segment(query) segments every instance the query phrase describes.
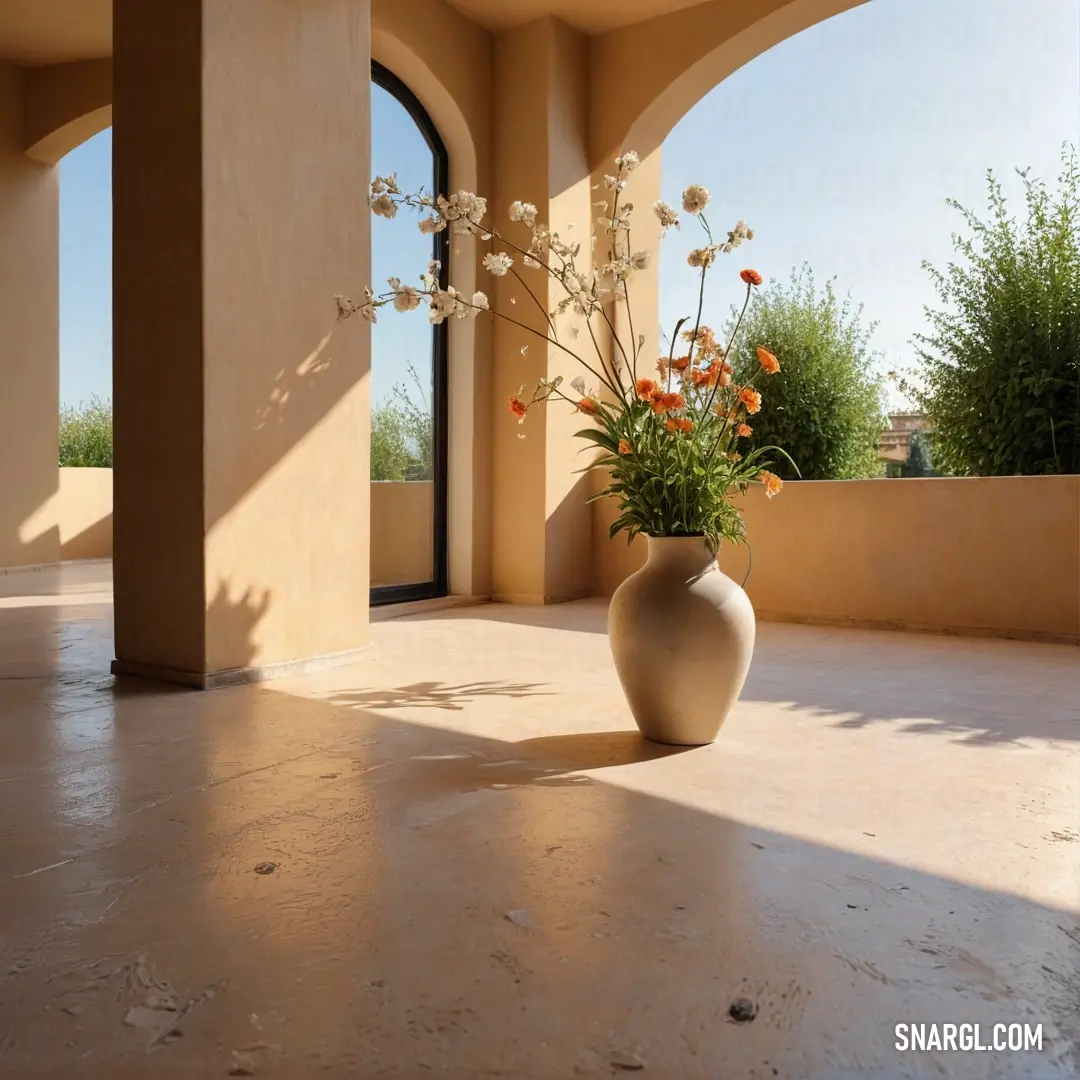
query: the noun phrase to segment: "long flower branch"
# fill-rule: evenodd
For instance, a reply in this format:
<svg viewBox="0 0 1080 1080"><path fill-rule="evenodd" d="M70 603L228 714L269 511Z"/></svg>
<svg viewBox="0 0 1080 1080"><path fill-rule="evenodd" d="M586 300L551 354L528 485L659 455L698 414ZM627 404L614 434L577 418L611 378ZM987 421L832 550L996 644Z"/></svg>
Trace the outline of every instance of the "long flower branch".
<svg viewBox="0 0 1080 1080"><path fill-rule="evenodd" d="M692 330L682 332L688 318L679 319L666 358L657 362L667 389L637 375L646 336L636 334L630 283L634 273L649 268L651 252L634 252L630 224L633 205L621 196L640 159L628 152L616 160L615 174L602 178L611 198L595 205L604 207L606 263L590 256L587 269L577 266L582 247L539 221L535 205L516 201L509 207L508 220L528 230L529 240L520 244L486 222L487 200L466 191L447 196L401 193L395 178L375 177L369 202L375 214L392 219L400 207L429 212L419 223L421 232L478 235L491 246L481 262L495 278L512 274L544 317L543 329L496 309L483 291L467 298L441 279L439 263L432 263L419 288L389 278L390 292L376 295L366 287L362 304L338 298L342 318L358 313L374 323L378 309L392 303L397 311L411 311L426 300L433 324L487 312L569 355L613 397L608 403L578 375L571 383L577 400L561 388L563 378L540 377L529 400L510 394L510 410L522 421L532 407L557 398L590 415L599 427L581 433L606 451L592 461L611 470L611 481L604 494L617 496L623 509L612 530L645 531L658 535L704 535L713 549L722 537L741 543L746 537L737 509L728 502L728 493L761 482L770 498L780 489L781 479L759 466L764 448L751 450L745 460L734 448L752 433L742 417L759 411L761 396L753 386L757 375L742 386L732 383L729 360L753 291L762 279L754 270L741 271L748 292L725 349L703 323L706 280L719 255L729 253L754 235L742 220L718 243L704 212L710 194L701 185L690 185L682 194L682 212L697 219L705 235L705 246L691 251L687 262L700 272ZM596 362L560 341L556 318L571 310L584 321ZM514 263L521 261L526 269L543 269L564 294L558 302L531 284ZM663 236L680 226L679 213L662 201L653 205ZM775 355L758 345L759 375L780 370ZM619 303L626 303L624 330L632 337L628 346L617 328ZM689 340L687 355L675 359L676 341ZM657 476L669 477L659 495L652 486ZM608 333L604 336L591 321L597 313ZM593 253L600 238L591 234Z"/></svg>

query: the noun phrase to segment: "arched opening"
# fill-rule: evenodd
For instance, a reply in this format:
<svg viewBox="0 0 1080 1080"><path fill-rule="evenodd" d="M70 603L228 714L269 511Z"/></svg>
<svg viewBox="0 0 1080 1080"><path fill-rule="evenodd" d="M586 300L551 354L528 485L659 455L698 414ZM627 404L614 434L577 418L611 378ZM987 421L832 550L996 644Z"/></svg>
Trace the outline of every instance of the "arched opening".
<svg viewBox="0 0 1080 1080"><path fill-rule="evenodd" d="M372 401L373 417L372 492L372 604L380 605L443 596L448 592L448 326L432 327L421 319L386 318L373 327ZM111 195L110 191L111 127L72 150L61 162L60 261L61 465L111 467ZM429 114L410 89L385 66L372 63L372 160L393 163L410 185L445 192L448 186L449 154ZM59 513L79 519L61 525L61 533L87 533L64 557L93 557L111 554L111 493L89 471L62 473L73 498L60 498ZM414 274L431 259L438 260L448 274L449 244L445 234L426 240L405 217L397 222L377 222L373 234L373 279Z"/></svg>
<svg viewBox="0 0 1080 1080"><path fill-rule="evenodd" d="M372 326L372 402L371 601L373 606L446 596L448 592L448 324L432 326L418 312L383 319ZM449 167L447 149L423 105L401 80L381 64L372 63L372 156L376 170L382 162L391 162L406 189L424 188L442 195L447 192ZM444 283L448 278L449 238L445 232L428 239L417 231L414 220L404 215L395 220L375 219L372 232L372 279L378 282L390 277L411 278L431 260L439 262Z"/></svg>
<svg viewBox="0 0 1080 1080"><path fill-rule="evenodd" d="M106 128L66 154L59 164L60 191L59 234L61 407L71 407L96 399L107 403L111 395L111 169L112 129Z"/></svg>
<svg viewBox="0 0 1080 1080"><path fill-rule="evenodd" d="M35 120L41 137L9 171L10 176L26 176L35 195L20 208L26 229L20 240L25 280L6 296L13 305L7 324L22 323L12 340L23 342L21 368L12 423L5 424L10 448L4 459L17 464L17 482L5 485L18 496L8 503L0 533L14 525L14 536L0 540L0 565L33 565L110 556L112 543L111 304L111 133L108 107L84 114L69 108L75 117L53 131L48 111L30 107L41 100L31 93L27 106L27 131Z"/></svg>
<svg viewBox="0 0 1080 1080"><path fill-rule="evenodd" d="M59 479L57 511L61 560L109 558L112 551L112 433L111 182L112 130L109 126L66 153L59 163Z"/></svg>
<svg viewBox="0 0 1080 1080"><path fill-rule="evenodd" d="M987 219L986 168L1001 178L1013 212L1024 221L1023 190L1012 169L1029 166L1055 190L1062 144L1080 133L1076 5L1050 0L1035 11L997 0L925 4L917 0L795 0L761 19L718 2L693 9L687 54L667 59L655 41L661 27L633 28L609 43L595 81L611 70L635 70L654 51L661 69L632 84L605 122L594 121L598 146L633 149L662 160L631 193L639 206L661 197L676 205L686 184L699 181L712 191L708 217L720 240L741 216L755 229L755 240L722 259L711 275L706 318L727 322L731 305L742 300L739 270L750 266L782 284L808 260L820 285L835 276L837 296L865 304L863 324L882 323L870 344L878 374L917 365L906 343L924 329L922 303L939 300L921 260L942 270L955 260L950 233L972 236L963 219L945 201L951 197ZM1076 581L1074 478L1010 476L938 480L910 472L904 482L881 478L802 485L786 500L747 500L746 523L753 547L753 569L747 588L759 612L811 621L862 619L873 625L1055 627L1075 638L1075 610L1061 618L1056 597L1061 581ZM703 239L683 218L682 231L668 234L655 276L644 280L664 331L697 306L686 254ZM1013 552L1036 545L1040 575L1013 587L1025 604L1003 614L997 582L1023 573ZM881 459L903 438L908 467L916 418L895 416L894 437L877 443ZM637 567L604 548L606 592ZM740 580L747 570L747 551L735 550L727 571ZM1004 539L1013 519L1021 523L1011 543ZM890 413L904 407L892 396Z"/></svg>
<svg viewBox="0 0 1080 1080"><path fill-rule="evenodd" d="M698 99L702 86L691 79L698 65L673 82L685 95L682 118L671 116L663 145L662 196L675 204L687 183L703 183L713 194L707 216L721 235L742 217L756 230L755 240L721 262L707 323L714 312L726 322L730 303L740 298L739 268L753 265L766 276L766 288L756 300L770 296L771 329L780 338L802 340L791 323L797 312L830 335L849 296L848 325L866 335L865 348L850 349L850 365L819 364L805 374L797 398L807 414L836 398L838 413L861 394L860 408L834 427L797 423L787 401L785 425L769 415L768 391L762 417L763 443L800 441L800 465L811 479L831 480L893 475L923 417L886 374L917 366L917 335L930 330L923 308L937 306L937 290L923 263L942 269L955 257L952 234L968 232L951 199L985 217L987 170L991 168L1013 200L1024 194L1013 168L1025 167L1052 184L1059 173L1061 142L1075 142L1080 123L1076 10L1069 0L1049 0L1035 14L1002 0L947 0L930 10L916 0L873 0L815 22L743 63ZM684 224L666 239L660 271L660 323L668 330L692 303L695 279L686 269L686 254L704 242L700 229ZM872 430L873 395L864 395L858 369L876 373L894 437ZM700 154L701 133L731 131L733 160ZM713 53L721 74L720 61L733 47L727 42ZM833 354L846 351L838 329ZM835 305L827 298L827 282L834 282ZM787 374L772 384L787 391Z"/></svg>

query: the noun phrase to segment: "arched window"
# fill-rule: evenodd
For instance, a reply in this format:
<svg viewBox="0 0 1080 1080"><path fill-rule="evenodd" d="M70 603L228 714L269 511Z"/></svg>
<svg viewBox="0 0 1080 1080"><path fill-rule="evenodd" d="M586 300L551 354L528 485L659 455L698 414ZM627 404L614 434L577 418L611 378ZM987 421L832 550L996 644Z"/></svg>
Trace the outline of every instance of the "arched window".
<svg viewBox="0 0 1080 1080"><path fill-rule="evenodd" d="M434 598L448 593L447 514L448 323L432 327L423 308L403 315L388 309L372 328L371 604L378 605ZM427 189L437 194L447 194L448 160L446 148L425 109L405 84L383 66L372 63L372 168L375 173L397 172L403 190ZM391 275L413 283L432 258L440 263L442 285L448 282L449 236L446 231L427 238L418 231L416 214L405 211L392 220L372 218L372 274L377 292Z"/></svg>

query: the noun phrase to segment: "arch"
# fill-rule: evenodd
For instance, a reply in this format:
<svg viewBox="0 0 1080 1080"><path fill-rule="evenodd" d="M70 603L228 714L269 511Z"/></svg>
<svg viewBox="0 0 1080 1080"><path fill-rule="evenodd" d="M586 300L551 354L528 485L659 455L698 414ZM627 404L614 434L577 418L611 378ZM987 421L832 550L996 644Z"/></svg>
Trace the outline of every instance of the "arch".
<svg viewBox="0 0 1080 1080"><path fill-rule="evenodd" d="M604 34L595 43L591 75L593 100L598 103L591 118L591 144L595 168L628 147L637 150L643 158L659 150L668 134L690 109L729 75L779 43L842 12L858 7L869 0L761 0L757 5L733 5L727 0L711 2ZM603 93L603 87L618 84L625 92L617 96ZM628 71L636 73L632 81L621 76Z"/></svg>
<svg viewBox="0 0 1080 1080"><path fill-rule="evenodd" d="M448 591L448 344L449 324L445 322L432 326L432 406L433 568L431 582L375 587L371 589L371 604L389 604L445 596ZM445 196L449 189L449 161L447 147L426 109L405 83L387 67L373 59L371 66L372 81L395 98L411 117L432 153L433 166L432 193ZM440 283L445 289L449 279L450 244L448 230L433 235L432 258L441 264Z"/></svg>
<svg viewBox="0 0 1080 1080"><path fill-rule="evenodd" d="M447 329L447 540L448 590L451 595L485 597L490 590L490 483L484 471L490 459L489 428L478 405L486 400L491 329L481 320L452 320ZM480 146L486 143L486 111L469 119L458 99L423 59L396 35L379 25L379 6L373 8L372 59L390 71L406 86L432 122L448 152L448 188L476 191L482 187ZM478 244L473 236L453 236L451 257L455 287L468 295L476 291L478 279ZM461 69L461 58L445 47L433 59L444 56L448 65ZM483 67L472 67L472 78L479 82L486 77ZM488 98L477 92L478 108ZM397 16L393 4L387 10L390 16Z"/></svg>
<svg viewBox="0 0 1080 1080"><path fill-rule="evenodd" d="M372 0L371 51L373 61L394 75L428 116L447 151L449 188L486 191L490 134L490 34L455 10L434 0L420 19L391 0ZM447 588L451 594L485 598L490 590L490 483L485 471L490 461L490 425L480 420L489 395L490 327L480 320L453 320L447 338ZM27 154L49 165L112 123L112 59L52 65L30 70L23 129ZM473 236L453 237L454 285L467 294L474 292L479 278L477 241Z"/></svg>
<svg viewBox="0 0 1080 1080"><path fill-rule="evenodd" d="M112 124L112 59L101 59L49 65L27 70L25 80L24 117L24 144L26 155L43 164L54 165L67 153Z"/></svg>

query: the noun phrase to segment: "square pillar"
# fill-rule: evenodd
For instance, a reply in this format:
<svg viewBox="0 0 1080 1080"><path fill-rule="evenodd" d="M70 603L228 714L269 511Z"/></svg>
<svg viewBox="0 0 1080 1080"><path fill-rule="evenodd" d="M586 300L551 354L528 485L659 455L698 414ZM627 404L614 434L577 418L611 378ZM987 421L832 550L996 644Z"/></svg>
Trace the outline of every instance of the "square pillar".
<svg viewBox="0 0 1080 1080"><path fill-rule="evenodd" d="M59 366L58 176L56 168L29 159L24 152L25 71L0 59L0 568L56 562L60 557L57 497L59 476L58 455Z"/></svg>
<svg viewBox="0 0 1080 1080"><path fill-rule="evenodd" d="M114 0L114 544L116 671L208 687L343 662L368 640L369 416L370 333L361 319L338 325L335 294L352 292L369 279L369 13L365 0Z"/></svg>
<svg viewBox="0 0 1080 1080"><path fill-rule="evenodd" d="M588 375L570 356L528 332L496 318L493 333L493 373L494 387L492 576L494 599L526 603L553 603L593 594L590 478L574 472L585 462L580 441L571 438L585 421L564 402L553 401L530 415L521 428L508 418L506 399L523 384L533 385L542 377ZM528 233L507 219L508 207L516 199L536 204L540 219L566 239L581 239L580 265L588 267L593 195L587 150L589 49L587 37L556 18L548 17L499 33L495 45L493 217L508 239L522 240ZM545 329L544 315L516 278L487 279L499 309L540 333ZM515 253L516 266L547 312L564 296L561 288L542 271L525 269ZM579 326L580 337L573 339L575 351L592 349L585 329ZM572 317L559 327L561 337Z"/></svg>

